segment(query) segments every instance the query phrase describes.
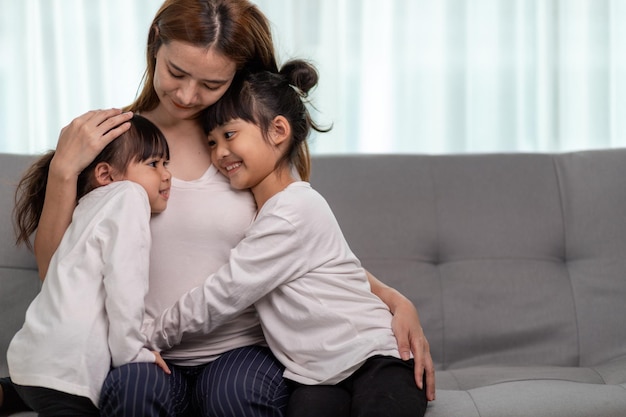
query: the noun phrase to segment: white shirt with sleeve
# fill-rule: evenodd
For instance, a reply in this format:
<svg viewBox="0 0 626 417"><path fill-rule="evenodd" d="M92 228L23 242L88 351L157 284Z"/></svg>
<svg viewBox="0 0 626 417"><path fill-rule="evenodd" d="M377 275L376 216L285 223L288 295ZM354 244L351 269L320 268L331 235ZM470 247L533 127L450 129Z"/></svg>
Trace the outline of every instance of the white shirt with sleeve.
<svg viewBox="0 0 626 417"><path fill-rule="evenodd" d="M268 344L278 359L286 366L285 377L304 384L335 384L348 377L370 357L381 354L400 357L391 327L392 316L386 305L371 292L367 276L359 261L351 251L327 202L305 182L295 182L267 201L240 243L231 252L230 260L202 285L185 294L154 321L145 322L150 346L156 349L167 349L190 335L207 333L252 304L256 306Z"/></svg>
<svg viewBox="0 0 626 417"><path fill-rule="evenodd" d="M7 356L10 375L14 383L27 386L39 386L89 398L97 407L102 385L111 366L116 367L129 362L155 362L155 355L144 347L145 337L141 332L144 310L144 297L148 288L149 253L151 240L149 224L151 214L147 194L139 184L121 180L96 189L81 198L72 216L72 221L51 260L48 271L40 292L28 308L23 326L11 341Z"/></svg>

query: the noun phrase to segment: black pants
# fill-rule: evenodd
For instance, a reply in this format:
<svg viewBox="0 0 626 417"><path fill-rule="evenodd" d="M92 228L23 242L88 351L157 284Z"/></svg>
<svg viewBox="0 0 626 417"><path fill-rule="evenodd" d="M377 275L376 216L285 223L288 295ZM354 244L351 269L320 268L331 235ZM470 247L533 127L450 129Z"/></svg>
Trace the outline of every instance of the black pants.
<svg viewBox="0 0 626 417"><path fill-rule="evenodd" d="M88 398L69 394L59 391L41 387L23 386L15 384L15 388L17 392L27 405L39 414L39 417L85 417L90 416L95 417L99 416L99 411L92 402Z"/></svg>
<svg viewBox="0 0 626 417"><path fill-rule="evenodd" d="M0 377L0 386L3 392L3 401L0 406L0 410L4 412L9 412L32 411L32 409L26 405L18 394L12 381L9 377Z"/></svg>
<svg viewBox="0 0 626 417"><path fill-rule="evenodd" d="M425 390L420 390L415 383L413 360L403 361L397 358L385 356L376 356L367 360L353 375L336 385L303 385L295 383L288 407L288 417L386 417L424 417L427 405Z"/></svg>

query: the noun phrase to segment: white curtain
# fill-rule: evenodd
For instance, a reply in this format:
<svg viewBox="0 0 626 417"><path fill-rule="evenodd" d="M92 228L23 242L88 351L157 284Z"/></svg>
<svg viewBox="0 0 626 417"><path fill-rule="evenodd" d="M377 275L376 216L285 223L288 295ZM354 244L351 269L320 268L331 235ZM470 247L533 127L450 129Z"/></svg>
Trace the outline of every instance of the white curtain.
<svg viewBox="0 0 626 417"><path fill-rule="evenodd" d="M255 0L271 20L281 60L297 57L311 59L320 69L320 84L312 95L315 118L323 124L333 124L332 132L314 136L312 150L318 153L362 152L425 153L557 151L626 146L626 0ZM130 102L136 93L144 67L144 51L148 25L162 0L0 0L2 25L0 29L1 57L0 152L34 152L54 146L60 128L88 109L121 106Z"/></svg>
<svg viewBox="0 0 626 417"><path fill-rule="evenodd" d="M39 152L55 147L60 129L77 116L91 109L117 107L129 104L136 94L145 66L145 46L150 23L162 0L0 0L0 152L25 153Z"/></svg>

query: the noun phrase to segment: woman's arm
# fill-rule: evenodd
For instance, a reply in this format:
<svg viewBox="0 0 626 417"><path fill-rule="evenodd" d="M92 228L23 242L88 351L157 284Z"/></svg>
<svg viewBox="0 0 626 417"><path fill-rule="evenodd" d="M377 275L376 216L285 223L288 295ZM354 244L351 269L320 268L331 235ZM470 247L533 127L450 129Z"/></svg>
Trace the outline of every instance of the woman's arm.
<svg viewBox="0 0 626 417"><path fill-rule="evenodd" d="M79 174L101 151L107 144L127 130L130 126L128 120L132 117L132 113L123 113L117 109L90 111L75 119L61 131L55 154L51 162L46 190L46 195L34 242L34 251L41 280L45 278L50 261L71 221L72 214L76 204L77 186L77 179Z"/></svg>
<svg viewBox="0 0 626 417"><path fill-rule="evenodd" d="M368 271L366 271L372 292L380 298L389 308L393 315L392 328L398 342L399 351L403 359L407 360L413 352L415 367L415 379L418 387L423 390L423 381L425 376L426 388L426 396L429 401L435 401L435 375L434 366L429 348L429 344L423 332L417 310L411 301L395 289L384 284Z"/></svg>

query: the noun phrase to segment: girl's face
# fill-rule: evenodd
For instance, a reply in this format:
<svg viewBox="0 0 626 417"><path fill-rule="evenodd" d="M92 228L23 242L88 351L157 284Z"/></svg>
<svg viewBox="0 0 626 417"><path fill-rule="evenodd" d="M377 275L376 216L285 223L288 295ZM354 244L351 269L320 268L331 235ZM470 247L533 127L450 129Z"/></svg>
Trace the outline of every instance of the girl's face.
<svg viewBox="0 0 626 417"><path fill-rule="evenodd" d="M208 140L212 161L218 170L229 179L232 186L237 189L245 189L250 188L257 195L256 189L273 184L275 179L273 174L278 160L282 154L282 147L277 143L271 143L264 138L260 128L255 124L239 119L235 119L216 128L208 134ZM270 140L275 136L270 131Z"/></svg>
<svg viewBox="0 0 626 417"><path fill-rule="evenodd" d="M213 104L223 95L230 85L236 73L236 66L235 62L212 48L208 49L177 41L161 45L156 55L156 64L153 84L160 101L160 106L175 119L187 119L194 118L204 109Z"/></svg>
<svg viewBox="0 0 626 417"><path fill-rule="evenodd" d="M124 179L140 184L147 193L152 213L159 213L165 210L169 198L171 174L167 168L167 161L162 158L155 157L144 161L137 162L133 161L129 165L124 176Z"/></svg>

